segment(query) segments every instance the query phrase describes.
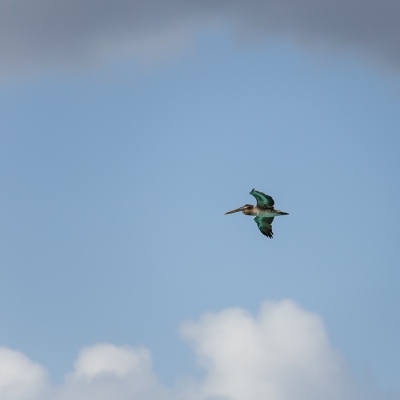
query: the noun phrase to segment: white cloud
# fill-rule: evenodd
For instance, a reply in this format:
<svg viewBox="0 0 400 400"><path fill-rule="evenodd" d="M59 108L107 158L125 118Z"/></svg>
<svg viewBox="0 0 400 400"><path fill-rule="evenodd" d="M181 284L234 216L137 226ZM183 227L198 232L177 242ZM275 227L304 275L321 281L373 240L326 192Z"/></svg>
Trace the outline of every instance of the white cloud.
<svg viewBox="0 0 400 400"><path fill-rule="evenodd" d="M150 351L143 347L133 348L126 346L121 347L105 343L85 348L80 352L73 372L67 375L64 385L57 389L52 395L55 400L111 400L154 399L165 400L169 399L169 390L161 385L152 370Z"/></svg>
<svg viewBox="0 0 400 400"><path fill-rule="evenodd" d="M136 374L147 373L151 371L151 363L149 350L142 348L135 350L128 347L120 347L110 344L97 344L95 346L83 349L80 353L78 359L75 364L75 371L70 378L76 380L85 379L90 380L99 376L104 375L114 376L122 378L130 374Z"/></svg>
<svg viewBox="0 0 400 400"><path fill-rule="evenodd" d="M265 302L262 306L259 315L255 317L243 309L229 309L216 313L206 313L196 322L184 322L180 329L182 335L192 346L198 358L199 365L205 370L204 379L174 388L168 388L161 384L152 370L150 352L144 348L119 347L111 344L98 344L82 349L72 371L67 375L64 383L57 387L46 381L46 372L42 367L34 363L21 353L5 348L0 348L0 400L266 400L362 400L370 399L381 400L385 397L380 393L368 396L362 391L340 352L331 345L323 322L317 314L306 311L291 301L285 300L280 302Z"/></svg>
<svg viewBox="0 0 400 400"><path fill-rule="evenodd" d="M39 365L31 361L22 353L5 347L0 347L0 399L9 400L22 400L35 398L38 393L43 389L46 383L47 375L45 370Z"/></svg>
<svg viewBox="0 0 400 400"><path fill-rule="evenodd" d="M292 301L287 300L278 303L268 302L264 303L257 319L242 309L231 309L216 313L205 314L197 323L192 322L183 324L181 330L184 336L191 341L202 365L207 370L207 375L200 389L205 396L222 395L234 400L257 400L261 399L278 400L357 399L354 382L343 358L338 351L331 346L322 321L318 315L303 310Z"/></svg>

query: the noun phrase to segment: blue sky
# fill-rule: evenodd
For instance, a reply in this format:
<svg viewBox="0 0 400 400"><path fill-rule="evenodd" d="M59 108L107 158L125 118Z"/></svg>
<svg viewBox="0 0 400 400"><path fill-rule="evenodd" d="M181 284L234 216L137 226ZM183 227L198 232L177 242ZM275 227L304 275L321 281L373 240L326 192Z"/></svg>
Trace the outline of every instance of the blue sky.
<svg viewBox="0 0 400 400"><path fill-rule="evenodd" d="M34 0L29 5L37 14L1 2L10 19L29 21L28 27L9 24L9 40L0 43L3 65L1 81L0 156L1 201L0 360L0 393L5 400L92 399L158 399L240 400L345 399L400 399L399 257L399 163L400 86L397 44L377 29L378 22L390 27L391 4L371 3L369 20L379 8L374 25L350 16L354 0L329 19L330 2L324 11L315 5L315 16L322 16L314 25L288 0L284 5L296 15L259 28L258 2L235 2L237 9L202 7L195 1L189 11L176 0L160 14L157 0L138 17L116 12L130 3L121 1L89 16L76 3L60 2L72 15L76 6L78 28L44 1ZM255 200L248 194L253 187L275 197L276 207L291 214L274 220L274 240L262 236L251 218L238 214L223 216L226 211ZM302 4L305 16L312 15L313 4ZM64 20L64 31L55 29Z"/></svg>

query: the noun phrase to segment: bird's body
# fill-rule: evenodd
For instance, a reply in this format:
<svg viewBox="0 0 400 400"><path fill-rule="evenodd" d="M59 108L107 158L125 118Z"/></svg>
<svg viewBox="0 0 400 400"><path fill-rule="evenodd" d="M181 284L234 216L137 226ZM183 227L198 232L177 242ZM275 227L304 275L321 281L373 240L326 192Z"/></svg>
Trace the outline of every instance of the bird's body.
<svg viewBox="0 0 400 400"><path fill-rule="evenodd" d="M273 217L281 215L286 215L286 212L285 214L281 214L282 212L278 210L272 209L263 209L256 206L251 209L244 209L242 212L243 214L252 216L261 217Z"/></svg>
<svg viewBox="0 0 400 400"><path fill-rule="evenodd" d="M288 215L288 213L278 210L274 208L274 201L272 197L261 192L257 191L253 189L250 193L252 195L256 198L257 202L257 206L246 204L243 206L225 213L225 214L229 214L234 213L241 211L243 214L248 215L255 216L254 220L257 224L260 231L266 236L270 238L273 238L272 223L274 217L282 215Z"/></svg>

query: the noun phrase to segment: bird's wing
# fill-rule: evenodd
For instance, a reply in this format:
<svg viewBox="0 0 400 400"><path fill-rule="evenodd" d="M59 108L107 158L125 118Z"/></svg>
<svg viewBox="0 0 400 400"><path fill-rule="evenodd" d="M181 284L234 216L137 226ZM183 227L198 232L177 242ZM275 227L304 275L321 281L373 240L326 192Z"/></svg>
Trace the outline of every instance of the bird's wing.
<svg viewBox="0 0 400 400"><path fill-rule="evenodd" d="M253 197L254 196L257 201L257 205L259 208L268 209L273 208L274 204L274 201L272 197L261 192L257 191L253 189L250 193Z"/></svg>
<svg viewBox="0 0 400 400"><path fill-rule="evenodd" d="M274 218L275 217L260 217L258 216L253 219L257 223L258 227L262 234L272 239L273 237L272 225L271 225Z"/></svg>

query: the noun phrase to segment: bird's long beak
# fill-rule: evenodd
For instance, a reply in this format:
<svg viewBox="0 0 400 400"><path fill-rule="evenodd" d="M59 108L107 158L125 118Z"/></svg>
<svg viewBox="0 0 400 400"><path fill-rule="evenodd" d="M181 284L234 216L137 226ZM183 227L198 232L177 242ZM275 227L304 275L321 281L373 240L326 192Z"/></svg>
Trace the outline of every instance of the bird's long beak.
<svg viewBox="0 0 400 400"><path fill-rule="evenodd" d="M247 208L245 207L247 206L244 206L240 207L236 209L226 212L224 215L230 214L242 211Z"/></svg>

